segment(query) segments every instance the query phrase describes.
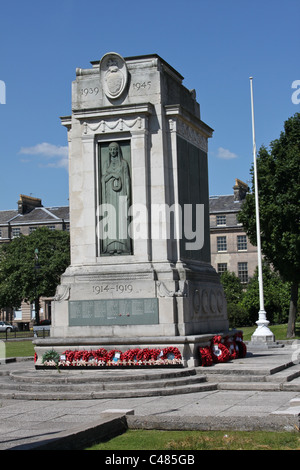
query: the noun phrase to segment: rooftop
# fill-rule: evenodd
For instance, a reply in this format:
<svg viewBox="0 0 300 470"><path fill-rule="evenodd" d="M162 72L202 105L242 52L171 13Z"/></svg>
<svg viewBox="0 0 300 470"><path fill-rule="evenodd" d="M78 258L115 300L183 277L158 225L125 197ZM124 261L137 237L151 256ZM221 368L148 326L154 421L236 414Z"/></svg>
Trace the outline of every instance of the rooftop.
<svg viewBox="0 0 300 470"><path fill-rule="evenodd" d="M233 212L237 212L240 210L248 192L249 192L249 188L247 184L236 178L233 188L234 192L232 195L227 195L211 196L209 199L209 209L210 213Z"/></svg>
<svg viewBox="0 0 300 470"><path fill-rule="evenodd" d="M0 211L0 225L17 225L41 222L39 223L58 222L62 220L69 220L69 206L48 207L44 207L41 200L36 198L32 198L28 196L20 195L20 198L18 202L18 208L14 210L8 210Z"/></svg>

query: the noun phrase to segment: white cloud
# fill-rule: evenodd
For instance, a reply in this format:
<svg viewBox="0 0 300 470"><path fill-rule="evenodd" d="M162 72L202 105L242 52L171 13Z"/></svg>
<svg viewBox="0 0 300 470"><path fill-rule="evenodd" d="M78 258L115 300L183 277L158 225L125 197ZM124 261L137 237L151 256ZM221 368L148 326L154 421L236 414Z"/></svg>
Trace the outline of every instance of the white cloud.
<svg viewBox="0 0 300 470"><path fill-rule="evenodd" d="M235 153L229 151L229 150L222 147L219 147L218 150L217 157L221 159L229 160L230 159L234 159L238 157Z"/></svg>
<svg viewBox="0 0 300 470"><path fill-rule="evenodd" d="M19 153L29 155L37 155L42 157L46 160L51 160L53 161L48 161L46 165L44 163L42 166L57 168L64 168L68 169L68 146L58 146L48 143L44 142L31 147L22 147ZM23 159L22 162L27 161Z"/></svg>

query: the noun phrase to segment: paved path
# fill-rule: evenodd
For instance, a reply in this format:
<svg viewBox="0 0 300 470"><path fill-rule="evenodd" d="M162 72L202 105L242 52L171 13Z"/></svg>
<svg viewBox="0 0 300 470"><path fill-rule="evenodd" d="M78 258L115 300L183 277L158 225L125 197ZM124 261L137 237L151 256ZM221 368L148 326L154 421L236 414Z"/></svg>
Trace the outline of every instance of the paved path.
<svg viewBox="0 0 300 470"><path fill-rule="evenodd" d="M280 391L240 390L214 390L180 395L118 399L44 401L4 399L0 400L0 450L9 449L13 450L37 448L42 445L54 449L62 442L62 448L71 449L70 439L84 443L84 436L99 435L99 430L113 422L115 431L123 431L125 410L132 410L125 420L129 427L163 429L239 429L292 430L299 425L300 403L300 392L291 390ZM294 351L290 345L279 350L275 349L262 352L254 351L248 361L252 368L275 367L292 357ZM33 368L33 361L0 365L1 370ZM245 367L247 363L246 357L240 367ZM106 433L114 432L107 428ZM236 361L233 367L239 366ZM294 379L299 383L299 379Z"/></svg>

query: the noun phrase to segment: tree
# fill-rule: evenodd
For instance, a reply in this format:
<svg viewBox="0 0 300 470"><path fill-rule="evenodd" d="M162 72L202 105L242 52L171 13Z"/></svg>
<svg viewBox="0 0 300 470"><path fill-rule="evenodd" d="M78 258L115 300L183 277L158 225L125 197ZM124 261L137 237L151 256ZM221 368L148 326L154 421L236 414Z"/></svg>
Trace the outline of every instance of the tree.
<svg viewBox="0 0 300 470"><path fill-rule="evenodd" d="M272 323L286 323L289 311L289 301L290 283L284 283L278 273L271 269L269 265L265 262L263 262L262 270L263 272L264 299L264 303L268 316L268 320ZM257 268L252 278L251 278L243 297L242 301L242 305L248 313L249 317L252 321L251 323L255 322L260 305L259 296L258 271Z"/></svg>
<svg viewBox="0 0 300 470"><path fill-rule="evenodd" d="M225 295L227 302L233 303L237 303L240 302L243 296L243 287L241 282L234 272L233 272L226 271L221 274L220 280L224 290Z"/></svg>
<svg viewBox="0 0 300 470"><path fill-rule="evenodd" d="M262 251L266 259L280 274L284 281L291 282L291 291L287 337L295 337L295 326L297 310L298 292L298 287L300 280L300 234L299 230L300 214L300 208L299 204L300 194L300 113L296 113L284 123L284 129L281 133L279 138L271 142L269 151L264 145L260 148L257 158L257 177L258 181L261 241ZM252 244L256 245L255 194L254 183L253 190L248 194L237 219L242 223ZM253 181L253 165L251 171Z"/></svg>
<svg viewBox="0 0 300 470"><path fill-rule="evenodd" d="M244 295L243 286L237 275L233 272L227 271L221 274L220 280L223 287L227 303L227 311L229 323L230 327L248 326L248 318L246 309L242 305L242 300Z"/></svg>
<svg viewBox="0 0 300 470"><path fill-rule="evenodd" d="M52 231L45 227L36 230L28 236L21 235L20 237L14 239L8 244L2 244L0 248L0 307L20 307L22 300L30 302L36 301L36 320L39 324L39 298L42 296L50 297L54 295L56 288L60 281L60 277L70 263L70 241L68 232L56 230Z"/></svg>

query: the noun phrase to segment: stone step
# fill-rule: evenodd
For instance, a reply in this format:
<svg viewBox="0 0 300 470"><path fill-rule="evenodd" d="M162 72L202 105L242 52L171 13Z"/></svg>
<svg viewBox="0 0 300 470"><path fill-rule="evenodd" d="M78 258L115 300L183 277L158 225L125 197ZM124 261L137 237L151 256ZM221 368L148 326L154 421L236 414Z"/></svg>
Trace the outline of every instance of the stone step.
<svg viewBox="0 0 300 470"><path fill-rule="evenodd" d="M230 362L222 364L214 364L210 367L201 367L196 370L196 373L205 374L206 376L220 374L227 376L229 375L236 376L275 376L275 374L288 375L292 373L296 376L300 376L300 370L299 365L295 365L292 363L270 368L264 367L251 367Z"/></svg>
<svg viewBox="0 0 300 470"><path fill-rule="evenodd" d="M265 382L267 378L263 375L241 375L233 374L235 375L223 374L209 374L205 377L207 378L207 382L213 382L222 383L226 382L231 383L237 383L244 382L248 383L257 382Z"/></svg>
<svg viewBox="0 0 300 470"><path fill-rule="evenodd" d="M294 382L290 382L282 384L282 390L287 391L291 391L300 392L300 383L296 381Z"/></svg>
<svg viewBox="0 0 300 470"><path fill-rule="evenodd" d="M10 399L33 400L80 400L97 399L126 398L159 396L163 396L181 394L200 392L206 391L217 390L217 384L209 383L198 383L194 384L180 385L176 387L169 387L145 389L138 388L131 390L124 389L120 390L92 391L87 391L88 387L85 387L85 391L81 392L67 392L63 391L53 392L49 391L41 392L30 391L4 390L1 387L0 395L0 399Z"/></svg>
<svg viewBox="0 0 300 470"><path fill-rule="evenodd" d="M230 367L231 363L227 363L223 364L217 364L210 367L203 367L198 368L196 372L200 374L204 374L208 377L209 376L222 375L227 376L253 376L251 375L258 376L263 376L270 375L270 370L267 368L256 368L256 369L244 367Z"/></svg>
<svg viewBox="0 0 300 470"><path fill-rule="evenodd" d="M290 407L300 407L300 397L295 398L291 399L289 403L290 403Z"/></svg>
<svg viewBox="0 0 300 470"><path fill-rule="evenodd" d="M121 388L128 390L139 388L140 389L160 388L169 387L174 388L181 385L185 385L196 384L206 382L206 376L193 375L191 376L182 376L167 378L153 379L153 380L128 381L128 378L121 382L115 382L108 379L96 382L92 382L87 379L86 378L84 383L68 382L53 383L50 378L48 381L40 382L35 381L34 377L29 376L27 382L23 376L21 381L15 380L16 376L2 381L1 388L8 390L25 391L44 392L48 393L57 392L85 392L87 387L94 392L114 390Z"/></svg>
<svg viewBox="0 0 300 470"><path fill-rule="evenodd" d="M222 382L227 381L249 381L247 382L258 381L285 382L292 381L300 377L300 364L296 364L291 361L287 362L275 367L253 367L253 365L249 365L238 363L234 361L222 364L213 364L211 367L199 368L195 371L200 374L205 374L208 380L214 380Z"/></svg>
<svg viewBox="0 0 300 470"><path fill-rule="evenodd" d="M231 390L260 391L278 391L282 390L281 385L280 383L262 382L222 382L218 383L218 390Z"/></svg>
<svg viewBox="0 0 300 470"><path fill-rule="evenodd" d="M247 390L270 391L300 391L300 364L295 364L293 361L287 360L276 366L265 367L265 365L259 367L252 364L238 363L234 361L223 364L215 364L211 367L198 369L197 373L205 374L208 382L218 383L218 390Z"/></svg>
<svg viewBox="0 0 300 470"><path fill-rule="evenodd" d="M272 374L260 374L256 375L247 373L246 371L242 371L234 373L210 373L206 374L207 380L217 382L219 383L224 382L263 382L282 383L291 382L300 377L300 371L298 367L288 369L285 369L279 372Z"/></svg>
<svg viewBox="0 0 300 470"><path fill-rule="evenodd" d="M151 371L143 369L111 370L107 369L103 370L90 370L86 369L76 370L68 369L54 370L45 369L29 371L15 370L8 375L16 382L27 382L53 384L53 383L62 384L68 383L81 384L93 384L107 382L116 384L122 382L134 382L160 380L168 380L174 378L179 378L198 377L203 374L197 374L195 369L171 369L167 370L159 369L152 369Z"/></svg>
<svg viewBox="0 0 300 470"><path fill-rule="evenodd" d="M111 398L123 398L168 395L197 392L217 389L217 385L213 382L208 383L204 374L196 373L195 369L174 368L166 370L160 369L144 370L140 369L112 370L48 370L38 370L34 369L20 370L16 369L11 371L10 375L0 375L0 398L5 399L11 398L29 400L73 400Z"/></svg>
<svg viewBox="0 0 300 470"><path fill-rule="evenodd" d="M20 365L16 365L8 374L4 369L0 376L0 398L6 399L11 398L29 400L74 400L112 398L122 398L171 395L217 390L293 391L300 392L300 365L285 359L278 367L271 363L268 368L267 363L255 364L234 361L223 364L215 364L211 367L182 368L178 367L166 369L143 369L137 368L93 370L64 369L60 371L47 369L37 370L31 366L20 370Z"/></svg>
<svg viewBox="0 0 300 470"><path fill-rule="evenodd" d="M300 369L298 364L287 369L285 369L274 374L267 376L266 377L266 381L285 382L291 382L300 377Z"/></svg>
<svg viewBox="0 0 300 470"><path fill-rule="evenodd" d="M291 391L300 392L300 384L298 383L266 382L217 382L218 390L242 390L273 391Z"/></svg>

